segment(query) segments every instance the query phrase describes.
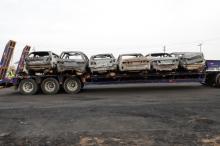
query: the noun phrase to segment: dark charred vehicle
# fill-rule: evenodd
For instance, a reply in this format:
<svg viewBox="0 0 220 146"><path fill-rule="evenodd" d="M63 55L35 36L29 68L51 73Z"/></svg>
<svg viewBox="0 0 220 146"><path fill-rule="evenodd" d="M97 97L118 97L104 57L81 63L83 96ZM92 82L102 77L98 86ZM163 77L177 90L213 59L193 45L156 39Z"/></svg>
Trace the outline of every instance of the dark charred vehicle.
<svg viewBox="0 0 220 146"><path fill-rule="evenodd" d="M47 73L52 73L56 72L57 68L57 62L59 58L59 56L54 53L50 51L40 51L38 52L34 52L30 53L26 59L25 60L25 65L27 70L29 74L42 73L46 74Z"/></svg>
<svg viewBox="0 0 220 146"><path fill-rule="evenodd" d="M87 56L82 52L78 51L66 51L61 53L60 58L57 64L57 71L60 72L65 73L69 73L79 75L81 75L88 71L88 66L89 60Z"/></svg>

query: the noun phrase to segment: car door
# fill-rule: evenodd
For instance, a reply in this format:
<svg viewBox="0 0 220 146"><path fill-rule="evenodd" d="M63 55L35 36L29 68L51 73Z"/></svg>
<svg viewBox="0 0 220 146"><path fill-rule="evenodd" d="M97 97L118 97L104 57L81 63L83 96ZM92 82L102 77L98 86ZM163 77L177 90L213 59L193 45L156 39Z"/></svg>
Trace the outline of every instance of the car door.
<svg viewBox="0 0 220 146"><path fill-rule="evenodd" d="M77 70L82 71L83 68L83 71L85 67L87 62L84 60L84 56L82 54L74 52L68 52L70 53L66 53L61 56L63 58L61 58L63 65L64 70Z"/></svg>

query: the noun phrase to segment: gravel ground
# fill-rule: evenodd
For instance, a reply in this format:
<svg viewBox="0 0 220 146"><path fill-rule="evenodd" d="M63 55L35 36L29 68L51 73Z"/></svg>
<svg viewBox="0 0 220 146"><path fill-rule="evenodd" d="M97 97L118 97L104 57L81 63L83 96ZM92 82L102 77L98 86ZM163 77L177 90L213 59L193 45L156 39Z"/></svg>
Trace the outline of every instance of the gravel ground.
<svg viewBox="0 0 220 146"><path fill-rule="evenodd" d="M0 145L5 146L24 145L31 146L36 145L49 146L62 145L85 146L128 146L126 145L149 146L220 146L220 90L216 88L211 88L195 84L131 84L127 85L111 85L99 86L91 85L86 87L80 94L74 95L66 94L62 92L56 95L49 96L41 94L30 96L23 96L11 88L0 90Z"/></svg>

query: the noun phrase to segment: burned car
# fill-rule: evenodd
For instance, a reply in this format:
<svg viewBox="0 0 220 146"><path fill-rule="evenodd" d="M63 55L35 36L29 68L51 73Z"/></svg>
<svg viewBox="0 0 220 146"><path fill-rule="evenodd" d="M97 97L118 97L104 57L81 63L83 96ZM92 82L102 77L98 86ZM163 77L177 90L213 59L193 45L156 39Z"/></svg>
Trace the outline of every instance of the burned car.
<svg viewBox="0 0 220 146"><path fill-rule="evenodd" d="M92 56L91 57L89 63L89 67L92 73L98 73L100 74L108 72L115 72L117 69L117 63L115 57L114 58L113 54L100 54Z"/></svg>
<svg viewBox="0 0 220 146"><path fill-rule="evenodd" d="M88 66L89 60L87 56L82 52L78 51L66 51L61 53L60 58L58 62L57 67L58 72L68 73L80 75L84 73L88 70Z"/></svg>
<svg viewBox="0 0 220 146"><path fill-rule="evenodd" d="M170 71L178 69L179 63L178 57L175 56L167 53L152 53L154 54L150 54L146 55L146 58L150 60L152 69L158 71Z"/></svg>
<svg viewBox="0 0 220 146"><path fill-rule="evenodd" d="M123 72L124 71L126 71L137 72L150 70L150 63L148 59L141 54L139 53L134 53L132 54L125 54L119 55L118 60L118 64L119 70Z"/></svg>
<svg viewBox="0 0 220 146"><path fill-rule="evenodd" d="M25 58L25 62L26 70L30 73L28 74L43 73L51 73L56 72L56 68L57 62L59 58L59 56L54 53L50 51L39 51L37 52L33 52L29 54L27 58Z"/></svg>
<svg viewBox="0 0 220 146"><path fill-rule="evenodd" d="M180 67L185 69L189 71L202 71L205 67L205 61L203 53L199 52L174 52L176 53L171 53L173 54L177 57L179 58L180 63Z"/></svg>

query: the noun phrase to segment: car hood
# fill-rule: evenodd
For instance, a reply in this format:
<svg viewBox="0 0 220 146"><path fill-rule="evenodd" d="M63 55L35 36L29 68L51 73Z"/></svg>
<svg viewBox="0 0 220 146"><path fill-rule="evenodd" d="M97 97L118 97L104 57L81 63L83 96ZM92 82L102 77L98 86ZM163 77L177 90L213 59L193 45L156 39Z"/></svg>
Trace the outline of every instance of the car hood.
<svg viewBox="0 0 220 146"><path fill-rule="evenodd" d="M126 59L122 59L122 62L126 62L139 61L145 61L149 60L145 57L140 57L136 58L132 58Z"/></svg>
<svg viewBox="0 0 220 146"><path fill-rule="evenodd" d="M25 59L25 62L28 64L44 64L50 62L48 57L39 57L35 58L31 57L29 57Z"/></svg>
<svg viewBox="0 0 220 146"><path fill-rule="evenodd" d="M178 60L178 58L176 57L160 57L156 58L158 57L153 57L152 60L155 61L167 61L174 60Z"/></svg>

